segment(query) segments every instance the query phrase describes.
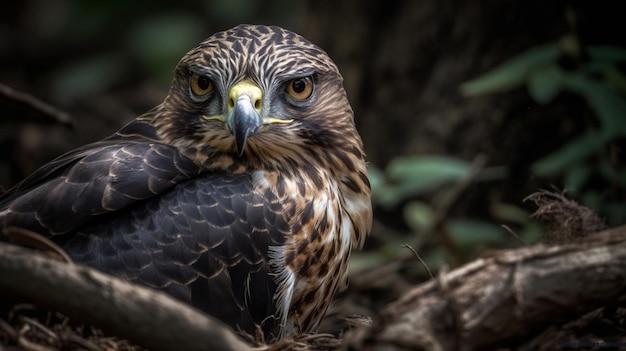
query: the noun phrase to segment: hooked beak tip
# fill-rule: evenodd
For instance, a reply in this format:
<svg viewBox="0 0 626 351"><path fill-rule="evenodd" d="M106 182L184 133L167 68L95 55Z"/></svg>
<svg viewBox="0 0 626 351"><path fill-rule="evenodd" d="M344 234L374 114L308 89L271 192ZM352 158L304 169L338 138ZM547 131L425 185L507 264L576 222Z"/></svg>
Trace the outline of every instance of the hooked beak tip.
<svg viewBox="0 0 626 351"><path fill-rule="evenodd" d="M253 107L249 97L243 95L235 103L229 115L227 125L229 130L235 139L236 153L241 157L244 152L246 143L248 138L260 130L263 122L257 111Z"/></svg>

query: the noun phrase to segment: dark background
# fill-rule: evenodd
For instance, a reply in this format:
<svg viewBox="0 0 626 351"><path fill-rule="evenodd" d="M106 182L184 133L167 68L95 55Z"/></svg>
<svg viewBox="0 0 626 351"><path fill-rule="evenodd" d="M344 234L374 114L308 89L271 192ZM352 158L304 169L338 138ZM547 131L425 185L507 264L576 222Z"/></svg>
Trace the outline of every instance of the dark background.
<svg viewBox="0 0 626 351"><path fill-rule="evenodd" d="M621 2L508 0L452 1L379 0L257 1L253 0L205 1L180 0L175 2L131 1L26 0L2 2L0 14L0 83L40 99L69 114L71 128L51 117L32 117L0 100L0 144L3 156L0 165L0 184L6 189L45 162L74 147L105 137L138 115L161 102L167 92L173 69L184 53L213 33L241 23L275 24L296 31L325 49L341 69L372 168L376 222L365 252L353 258L353 272L393 267L392 283L379 281L377 285L356 277L352 289L368 289L370 299L391 300L405 288L426 278L425 269L405 257L411 252L400 245L407 243L416 250L434 271L441 265L455 266L488 249L523 245L500 226L505 225L528 245L540 240L541 226L529 217L535 207L522 199L540 189L566 190L569 197L595 210L608 226L626 223L626 173L624 161L624 134L611 139L580 157L572 156L549 174L539 172L532 166L586 132L600 128L603 122L584 95L565 90L542 104L523 86L480 96L464 97L459 88L462 83L478 77L527 50L569 37L583 49L576 54L563 53L556 63L563 72L578 72L590 60L583 48L597 45L626 48ZM387 166L398 160L408 166L411 185L423 190L393 195L397 180ZM617 96L624 100L623 60L615 65ZM415 155L446 156L441 162L405 160ZM447 169L458 169L469 174L438 182ZM431 171L426 175L410 167L418 164ZM601 74L592 78L604 84L610 80ZM555 154L555 166L566 157ZM492 170L491 177L480 172Z"/></svg>

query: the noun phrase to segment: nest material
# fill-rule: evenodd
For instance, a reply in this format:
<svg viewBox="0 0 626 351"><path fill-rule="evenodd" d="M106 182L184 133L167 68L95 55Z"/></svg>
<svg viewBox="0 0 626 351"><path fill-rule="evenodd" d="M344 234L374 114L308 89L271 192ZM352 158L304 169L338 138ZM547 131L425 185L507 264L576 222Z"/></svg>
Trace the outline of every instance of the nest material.
<svg viewBox="0 0 626 351"><path fill-rule="evenodd" d="M531 201L539 207L531 216L538 219L548 224L544 235L548 244L564 244L577 241L589 235L605 229L605 224L594 211L577 203L577 202L566 197L564 192L560 193L543 190L532 194L525 198L524 201Z"/></svg>

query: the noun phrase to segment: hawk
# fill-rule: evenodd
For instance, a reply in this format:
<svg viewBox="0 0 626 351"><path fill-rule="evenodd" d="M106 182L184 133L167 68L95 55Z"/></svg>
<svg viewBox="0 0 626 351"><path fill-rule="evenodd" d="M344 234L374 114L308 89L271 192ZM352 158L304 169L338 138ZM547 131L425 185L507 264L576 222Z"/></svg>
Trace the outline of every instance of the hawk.
<svg viewBox="0 0 626 351"><path fill-rule="evenodd" d="M41 234L62 248L76 262L167 293L202 310L234 328L253 334L260 328L268 339L314 330L326 312L334 293L346 287L348 259L353 248L361 248L372 224L370 190L363 147L337 67L323 50L295 33L274 26L242 25L213 35L186 54L177 65L169 93L160 105L140 116L109 137L75 149L46 164L0 198L2 228L17 227Z"/></svg>

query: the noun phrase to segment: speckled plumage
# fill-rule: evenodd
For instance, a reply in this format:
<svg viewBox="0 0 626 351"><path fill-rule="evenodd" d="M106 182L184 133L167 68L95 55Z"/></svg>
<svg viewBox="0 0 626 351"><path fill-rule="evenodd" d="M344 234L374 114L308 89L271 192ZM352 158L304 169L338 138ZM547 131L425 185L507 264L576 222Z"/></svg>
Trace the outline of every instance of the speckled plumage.
<svg viewBox="0 0 626 351"><path fill-rule="evenodd" d="M347 286L346 268L351 249L361 247L371 225L370 190L361 143L338 69L324 51L296 34L277 27L242 25L214 35L186 54L177 66L170 91L164 102L106 139L78 148L50 162L0 198L2 227L17 226L45 235L58 244L75 260L138 283L163 290L223 320L233 327L253 334L259 325L268 338L314 330L324 315L335 292ZM236 145L230 118L240 104L257 114L264 123ZM313 84L310 96L302 99L287 94L286 85L303 77ZM243 82L259 89L263 97L250 103L253 93L241 101L233 98L234 87ZM203 77L203 87L210 83L207 95L198 95L190 86L192 77Z"/></svg>

